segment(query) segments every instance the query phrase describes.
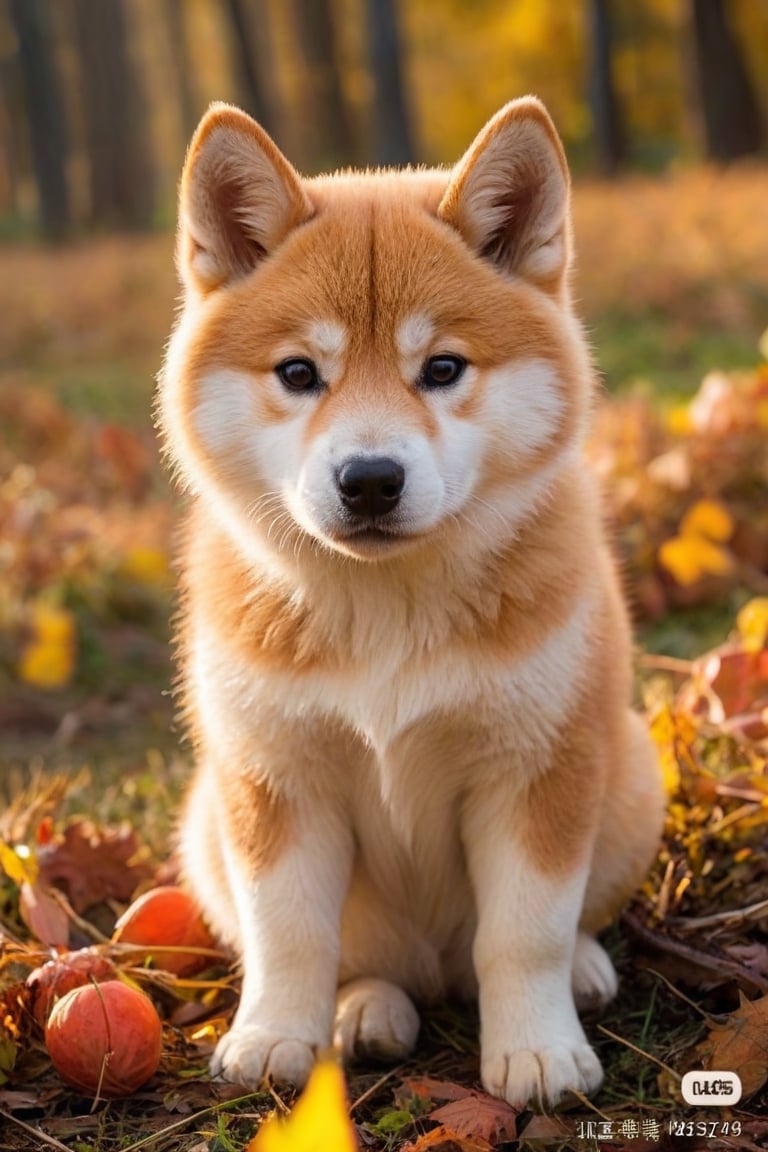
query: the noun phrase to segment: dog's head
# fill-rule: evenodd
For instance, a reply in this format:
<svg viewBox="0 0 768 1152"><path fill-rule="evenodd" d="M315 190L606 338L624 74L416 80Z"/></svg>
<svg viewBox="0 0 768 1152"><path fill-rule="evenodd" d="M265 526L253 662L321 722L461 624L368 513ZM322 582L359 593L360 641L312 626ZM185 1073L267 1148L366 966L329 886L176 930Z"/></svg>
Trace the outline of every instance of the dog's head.
<svg viewBox="0 0 768 1152"><path fill-rule="evenodd" d="M489 122L454 170L349 173L303 181L262 129L240 110L218 104L205 116L190 146L181 185L178 265L185 291L185 308L172 338L161 385L160 418L168 451L184 482L212 504L246 549L293 552L306 537L358 559L380 559L464 530L490 540L507 537L521 517L529 514L580 437L591 384L588 355L569 303L567 278L570 249L568 172L561 144L543 105L528 97L507 105Z"/></svg>

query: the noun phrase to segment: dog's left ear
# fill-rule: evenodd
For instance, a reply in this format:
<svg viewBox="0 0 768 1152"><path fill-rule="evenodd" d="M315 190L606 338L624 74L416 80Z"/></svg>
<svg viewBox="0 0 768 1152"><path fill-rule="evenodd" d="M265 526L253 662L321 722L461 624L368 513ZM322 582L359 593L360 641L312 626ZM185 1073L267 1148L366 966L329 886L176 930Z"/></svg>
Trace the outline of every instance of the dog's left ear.
<svg viewBox="0 0 768 1152"><path fill-rule="evenodd" d="M532 96L509 102L487 124L454 169L438 210L438 216L457 229L472 249L507 272L533 280L546 289L555 290L568 264L570 243L569 226L569 175L564 151L554 125L542 103Z"/></svg>

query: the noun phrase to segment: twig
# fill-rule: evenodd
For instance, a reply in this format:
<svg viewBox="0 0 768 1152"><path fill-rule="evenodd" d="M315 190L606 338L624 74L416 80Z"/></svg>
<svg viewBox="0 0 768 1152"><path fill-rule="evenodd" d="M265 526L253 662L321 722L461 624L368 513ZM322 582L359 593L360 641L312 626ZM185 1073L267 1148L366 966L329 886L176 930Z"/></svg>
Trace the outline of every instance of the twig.
<svg viewBox="0 0 768 1152"><path fill-rule="evenodd" d="M630 913L625 913L620 920L635 936L649 944L657 950L667 952L685 959L701 968L716 972L720 975L743 980L764 992L768 991L768 980L751 972L736 962L705 953L665 935L654 931Z"/></svg>
<svg viewBox="0 0 768 1152"><path fill-rule="evenodd" d="M50 1147L57 1149L60 1152L72 1152L69 1146L64 1144L54 1137L48 1135L40 1129L35 1127L16 1117L12 1114L0 1109L0 1116L13 1123Z"/></svg>
<svg viewBox="0 0 768 1152"><path fill-rule="evenodd" d="M658 1058L640 1048L631 1042L608 1029L605 1026L598 1024L596 1029L613 1040L622 1044L637 1054L645 1058L654 1063L667 1073L675 1080L679 1082L681 1078L677 1072Z"/></svg>
<svg viewBox="0 0 768 1152"><path fill-rule="evenodd" d="M124 1148L121 1152L137 1152L141 1149L150 1147L154 1144L165 1140L169 1135L194 1123L207 1116L216 1114L262 1095L264 1092L252 1092L228 1101L220 1102L174 1122L161 1130L137 1141ZM68 1148L63 1152L72 1152Z"/></svg>
<svg viewBox="0 0 768 1152"><path fill-rule="evenodd" d="M669 980L660 972L652 968L645 969L664 983L669 990L674 995L686 1003L711 1025L715 1018L709 1013L703 1010L698 1004L683 993Z"/></svg>
<svg viewBox="0 0 768 1152"><path fill-rule="evenodd" d="M402 1065L389 1070L364 1092L350 1105L349 1110L352 1113L374 1094L389 1080L393 1077L402 1073L406 1066Z"/></svg>
<svg viewBox="0 0 768 1152"><path fill-rule="evenodd" d="M603 1112L585 1095L575 1089L572 1088L568 1090L568 1094L576 1099L586 1108L601 1117L602 1120L610 1122L611 1118Z"/></svg>
<svg viewBox="0 0 768 1152"><path fill-rule="evenodd" d="M737 924L743 921L768 917L768 899L766 899L740 909L734 909L695 918L678 917L669 919L668 923L684 931L694 931L699 929L728 924Z"/></svg>

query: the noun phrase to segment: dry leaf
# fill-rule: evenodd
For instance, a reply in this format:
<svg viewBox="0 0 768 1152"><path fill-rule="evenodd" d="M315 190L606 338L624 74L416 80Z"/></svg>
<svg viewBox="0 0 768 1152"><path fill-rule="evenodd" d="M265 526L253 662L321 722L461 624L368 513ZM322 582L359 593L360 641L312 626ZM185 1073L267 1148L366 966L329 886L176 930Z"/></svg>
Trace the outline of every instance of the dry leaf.
<svg viewBox="0 0 768 1152"><path fill-rule="evenodd" d="M151 878L152 869L142 850L134 829L127 824L116 827L101 827L89 820L81 819L69 824L62 835L56 837L47 845L39 849L40 875L49 885L64 888L75 911L81 914L94 905L108 899L129 902L140 883Z"/></svg>
<svg viewBox="0 0 768 1152"><path fill-rule="evenodd" d="M741 1079L744 1097L748 1098L761 1089L768 1079L768 994L754 1001L749 1001L740 993L740 1008L728 1017L727 1022L712 1029L707 1038L699 1047L698 1051L704 1059L707 1070L731 1071L737 1073Z"/></svg>
<svg viewBox="0 0 768 1152"><path fill-rule="evenodd" d="M51 947L66 947L69 939L69 920L61 906L43 885L25 882L21 885L19 903L19 908L22 919L33 934L41 943Z"/></svg>
<svg viewBox="0 0 768 1152"><path fill-rule="evenodd" d="M402 1084L413 1095L431 1100L448 1101L463 1099L472 1093L472 1089L453 1082L440 1080L428 1077L409 1077L403 1079Z"/></svg>
<svg viewBox="0 0 768 1152"><path fill-rule="evenodd" d="M247 1152L342 1152L358 1152L354 1126L349 1118L344 1075L336 1060L326 1059L316 1064L305 1089L288 1118L274 1117L265 1123L247 1147Z"/></svg>
<svg viewBox="0 0 768 1152"><path fill-rule="evenodd" d="M503 1139L512 1140L516 1138L516 1132L518 1111L502 1100L484 1093L472 1092L464 1098L446 1103L431 1113L429 1119L442 1123L462 1136L479 1137L493 1144Z"/></svg>
<svg viewBox="0 0 768 1152"><path fill-rule="evenodd" d="M439 1127L421 1136L415 1141L404 1146L401 1152L493 1152L493 1145L481 1138L463 1135L441 1124Z"/></svg>

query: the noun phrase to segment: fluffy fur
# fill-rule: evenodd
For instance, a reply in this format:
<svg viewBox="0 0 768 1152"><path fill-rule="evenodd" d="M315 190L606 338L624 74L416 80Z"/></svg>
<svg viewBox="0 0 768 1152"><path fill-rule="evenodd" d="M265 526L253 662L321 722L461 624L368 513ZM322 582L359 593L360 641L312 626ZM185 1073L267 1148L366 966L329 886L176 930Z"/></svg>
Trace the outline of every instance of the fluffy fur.
<svg viewBox="0 0 768 1152"><path fill-rule="evenodd" d="M268 1076L300 1085L318 1052L334 1039L346 1055L401 1057L415 1044L419 1022L413 1002L456 993L479 995L483 1084L513 1104L554 1102L570 1089L592 1093L603 1075L577 1016L576 1002L605 1002L617 990L613 965L594 937L641 880L658 842L662 808L658 771L647 733L630 711L629 630L594 484L581 455L595 386L589 356L569 299L569 179L562 147L543 105L529 97L502 108L452 171L352 172L303 181L256 123L233 107L213 106L193 138L182 179L178 260L186 297L161 380L159 410L166 450L188 497L180 640L183 698L198 757L180 837L186 876L213 927L243 959L240 1010L212 1060L214 1073L252 1087Z"/></svg>

